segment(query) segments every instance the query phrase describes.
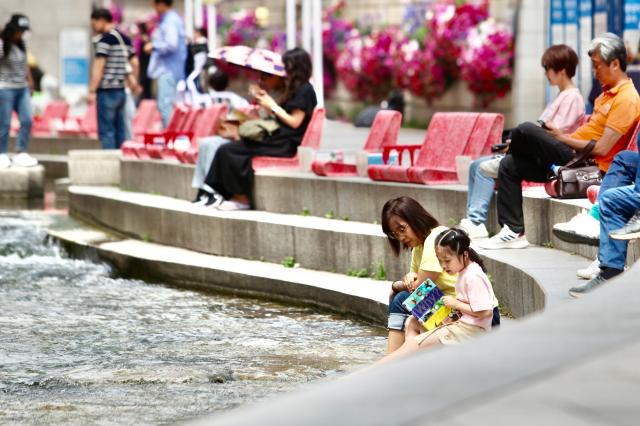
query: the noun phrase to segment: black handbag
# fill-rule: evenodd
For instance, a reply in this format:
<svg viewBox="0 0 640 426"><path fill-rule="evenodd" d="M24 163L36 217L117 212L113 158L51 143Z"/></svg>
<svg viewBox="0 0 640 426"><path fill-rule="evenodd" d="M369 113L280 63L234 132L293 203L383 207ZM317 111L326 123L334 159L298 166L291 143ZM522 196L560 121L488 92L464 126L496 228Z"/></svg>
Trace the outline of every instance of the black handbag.
<svg viewBox="0 0 640 426"><path fill-rule="evenodd" d="M603 176L602 172L597 165L595 165L590 155L597 141L591 140L575 157L566 164L557 169L556 175L550 176L549 181L545 183L545 190L551 197L565 199L586 198L587 188L592 185L601 185Z"/></svg>

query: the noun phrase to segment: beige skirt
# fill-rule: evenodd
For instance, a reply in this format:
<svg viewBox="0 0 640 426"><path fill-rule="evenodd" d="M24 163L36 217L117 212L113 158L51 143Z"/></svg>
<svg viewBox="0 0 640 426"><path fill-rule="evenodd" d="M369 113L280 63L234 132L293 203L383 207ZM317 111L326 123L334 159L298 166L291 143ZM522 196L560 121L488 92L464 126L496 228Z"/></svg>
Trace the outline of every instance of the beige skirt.
<svg viewBox="0 0 640 426"><path fill-rule="evenodd" d="M437 336L441 344L446 345L451 345L461 343L487 331L481 327L465 323L460 321L455 322L450 324L440 326L430 331L421 334L415 337L416 341L419 345L427 338L433 334Z"/></svg>

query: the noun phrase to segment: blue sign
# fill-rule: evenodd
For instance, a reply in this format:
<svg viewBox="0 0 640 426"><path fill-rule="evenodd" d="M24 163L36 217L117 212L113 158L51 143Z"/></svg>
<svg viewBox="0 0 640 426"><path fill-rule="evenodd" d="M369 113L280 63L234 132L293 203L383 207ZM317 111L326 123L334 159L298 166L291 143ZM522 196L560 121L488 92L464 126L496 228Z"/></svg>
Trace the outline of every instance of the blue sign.
<svg viewBox="0 0 640 426"><path fill-rule="evenodd" d="M624 7L624 16L625 22L624 26L625 30L636 30L640 29L640 0L626 0Z"/></svg>
<svg viewBox="0 0 640 426"><path fill-rule="evenodd" d="M87 58L77 57L64 57L63 62L62 79L63 85L89 85L89 62Z"/></svg>

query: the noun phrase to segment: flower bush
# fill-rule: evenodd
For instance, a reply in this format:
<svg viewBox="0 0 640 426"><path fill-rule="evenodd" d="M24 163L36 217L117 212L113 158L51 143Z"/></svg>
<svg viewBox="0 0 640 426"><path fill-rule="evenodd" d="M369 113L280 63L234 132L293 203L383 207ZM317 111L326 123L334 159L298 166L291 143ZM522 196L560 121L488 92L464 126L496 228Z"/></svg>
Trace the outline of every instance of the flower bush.
<svg viewBox="0 0 640 426"><path fill-rule="evenodd" d="M488 19L488 0L437 0L433 3L407 6L403 28L389 27L373 31L339 16L347 1L341 0L324 9L322 34L325 95L331 96L339 79L354 98L363 101L378 101L386 97L393 88L402 88L430 102L443 95L449 86L459 78L464 80L480 105L486 106L498 97L503 97L511 87L513 52L512 35L508 28ZM236 12L223 26L225 45L260 45L282 54L286 48L286 35L282 31L268 32L261 27L255 10Z"/></svg>
<svg viewBox="0 0 640 426"><path fill-rule="evenodd" d="M232 16L232 21L227 31L225 45L241 45L254 46L262 36L264 31L258 24L258 23L254 9L249 11L242 11L238 12Z"/></svg>
<svg viewBox="0 0 640 426"><path fill-rule="evenodd" d="M338 57L336 64L337 71L346 87L358 100L367 100L378 101L385 98L393 88L397 66L396 59L402 46L406 42L406 38L400 30L394 27L390 27L362 37L356 29L352 31L343 51Z"/></svg>
<svg viewBox="0 0 640 426"><path fill-rule="evenodd" d="M469 32L465 46L460 59L461 75L471 92L475 95L476 99L481 106L485 107L495 99L504 97L511 87L513 71L513 37L508 27L492 20L487 20L478 25Z"/></svg>
<svg viewBox="0 0 640 426"><path fill-rule="evenodd" d="M340 18L340 10L345 6L345 1L341 1L335 5L324 10L323 17L322 39L323 49L323 76L324 92L326 96L330 96L334 91L337 84L337 76L336 63L338 55L344 48L346 42L352 33L354 26L350 21Z"/></svg>

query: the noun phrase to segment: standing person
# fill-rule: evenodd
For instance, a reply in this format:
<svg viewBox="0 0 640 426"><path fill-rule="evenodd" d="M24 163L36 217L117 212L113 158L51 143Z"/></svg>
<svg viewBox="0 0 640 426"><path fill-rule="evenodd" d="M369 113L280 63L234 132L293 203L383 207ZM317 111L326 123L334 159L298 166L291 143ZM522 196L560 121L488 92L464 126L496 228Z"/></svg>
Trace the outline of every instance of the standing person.
<svg viewBox="0 0 640 426"><path fill-rule="evenodd" d="M0 169L11 167L12 161L15 166L28 167L37 165L37 161L27 153L32 121L30 97L33 87L32 77L28 65L26 47L22 36L30 27L28 17L15 13L0 34ZM17 139L17 153L12 160L7 156L11 118L13 110L17 112L20 123L20 128Z"/></svg>
<svg viewBox="0 0 640 426"><path fill-rule="evenodd" d="M97 102L98 132L103 149L119 149L126 138L126 99L125 86L130 83L137 91L137 81L135 77L138 66L138 61L128 37L120 32L114 27L112 15L109 10L101 8L93 11L91 15L91 23L93 31L100 35L95 51L95 57L92 67L90 87L88 102Z"/></svg>
<svg viewBox="0 0 640 426"><path fill-rule="evenodd" d="M309 81L312 69L310 56L304 49L296 48L286 51L282 58L286 74L284 80L276 75L262 74L262 87L252 86L252 91L259 105L266 111L273 115L280 126L272 135L266 137L260 142L243 139L222 145L217 151L205 180L206 184L226 200L220 204L214 203L219 210L245 210L250 208L251 185L253 180L252 157L257 156L294 157L311 120L317 101L315 92ZM265 89L272 90L279 85L283 85L283 92L276 102Z"/></svg>
<svg viewBox="0 0 640 426"><path fill-rule="evenodd" d="M405 356L418 350L443 345L451 345L458 344L491 330L494 311L494 292L483 263L480 257L470 246L470 238L462 229L448 229L437 235L434 242L436 255L441 268L449 274L457 276L454 295L445 295L443 299L446 306L460 313L461 317L458 321L452 322L445 320L443 324L432 330L425 332L415 331L407 334L405 341L399 349L383 358L378 364Z"/></svg>
<svg viewBox="0 0 640 426"><path fill-rule="evenodd" d="M148 77L156 81L157 99L158 107L162 120L163 126L166 127L172 113L176 95L176 84L185 78L185 63L187 55L187 49L184 26L181 18L172 8L173 0L153 0L155 10L160 16L160 22L152 34L152 40L144 46L144 51L151 55L147 72Z"/></svg>
<svg viewBox="0 0 640 426"><path fill-rule="evenodd" d="M621 39L615 34L605 33L592 41L588 52L596 78L603 86L603 92L596 100L594 111L588 122L570 134L549 125L547 131L531 123L523 123L514 130L508 153L500 163L498 175L498 219L502 229L497 235L478 244L482 249L526 248L529 244L524 233L523 201L521 185L522 180L545 182L551 165L564 165L574 157L576 151L584 149L592 140L596 141L591 155L602 172L606 172L616 154L626 146L640 115L640 98L632 82L626 74L626 49Z"/></svg>
<svg viewBox="0 0 640 426"><path fill-rule="evenodd" d="M578 56L572 48L566 45L554 45L546 50L541 59L541 64L550 86L557 86L560 94L544 109L538 120L548 126L559 128L566 133L570 133L576 130L583 120L585 111L584 99L572 80L578 64ZM469 179L466 217L461 220L460 226L466 230L471 238L485 238L489 236L485 223L487 219L490 203L494 193L495 181L498 175L498 170L504 154L500 154L493 157L489 156L480 158L472 162L469 168Z"/></svg>

